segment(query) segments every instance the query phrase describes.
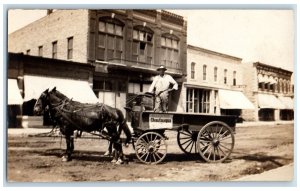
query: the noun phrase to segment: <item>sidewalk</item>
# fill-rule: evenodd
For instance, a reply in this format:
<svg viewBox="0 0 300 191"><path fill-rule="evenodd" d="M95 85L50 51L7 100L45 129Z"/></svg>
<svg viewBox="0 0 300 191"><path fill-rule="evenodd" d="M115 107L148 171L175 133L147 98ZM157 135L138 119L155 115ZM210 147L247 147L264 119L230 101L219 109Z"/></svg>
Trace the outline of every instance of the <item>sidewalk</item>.
<svg viewBox="0 0 300 191"><path fill-rule="evenodd" d="M294 170L294 165L292 162L291 164L267 171L264 172L260 174L249 175L238 179L232 181L291 181L293 180Z"/></svg>
<svg viewBox="0 0 300 191"><path fill-rule="evenodd" d="M236 127L244 127L255 126L259 126L274 125L272 126L277 125L293 124L294 124L294 121L256 121L254 122L248 122L238 123L237 122Z"/></svg>
<svg viewBox="0 0 300 191"><path fill-rule="evenodd" d="M50 127L42 127L38 128L8 128L7 135L8 133L8 137L10 135L25 136L39 134L44 133L48 133L53 129Z"/></svg>

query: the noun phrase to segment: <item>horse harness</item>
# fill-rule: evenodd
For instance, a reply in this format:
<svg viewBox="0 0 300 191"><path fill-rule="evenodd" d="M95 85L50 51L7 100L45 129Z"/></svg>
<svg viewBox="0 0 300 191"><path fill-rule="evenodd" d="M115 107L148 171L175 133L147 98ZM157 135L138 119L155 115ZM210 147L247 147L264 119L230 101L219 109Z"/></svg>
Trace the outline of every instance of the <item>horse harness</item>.
<svg viewBox="0 0 300 191"><path fill-rule="evenodd" d="M74 114L83 117L90 118L92 118L85 115L80 114L77 112L88 110L99 107L100 105L100 109L96 111L98 111L101 115L101 118L102 120L107 120L108 117L104 118L106 117L102 114L104 109L105 109L105 105L101 103L96 105L88 106L82 107L84 106L76 106L79 107L79 108L72 111L66 109L66 105L67 106L72 104L70 99L67 98L56 104L50 104L53 109L57 112L55 115L56 118L61 117L79 130L81 131L85 131L67 115L68 113L74 115ZM118 124L112 120L112 117L110 117L111 119L102 124L101 130L99 134L97 133L87 132L90 134L98 136L102 138L110 141L111 139L111 137L105 133L103 133L103 129L107 126L111 125L115 125L117 126ZM77 107L74 105L72 106L76 108Z"/></svg>

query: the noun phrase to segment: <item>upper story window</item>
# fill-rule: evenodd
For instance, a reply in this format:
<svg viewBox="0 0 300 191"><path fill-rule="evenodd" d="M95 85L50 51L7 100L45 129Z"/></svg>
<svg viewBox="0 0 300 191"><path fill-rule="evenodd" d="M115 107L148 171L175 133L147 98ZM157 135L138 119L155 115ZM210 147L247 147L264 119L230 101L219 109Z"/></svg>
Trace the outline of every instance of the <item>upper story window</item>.
<svg viewBox="0 0 300 191"><path fill-rule="evenodd" d="M217 76L218 68L216 67L214 67L214 82L217 82Z"/></svg>
<svg viewBox="0 0 300 191"><path fill-rule="evenodd" d="M205 65L203 65L203 80L206 80L207 74L207 66Z"/></svg>
<svg viewBox="0 0 300 191"><path fill-rule="evenodd" d="M236 86L236 71L233 71L233 85Z"/></svg>
<svg viewBox="0 0 300 191"><path fill-rule="evenodd" d="M99 20L99 25L98 42L98 46L97 59L100 60L107 60L105 61L113 60L120 61L123 57L123 52L124 40L123 30L124 24L120 21L118 19L114 19L110 17L101 17Z"/></svg>
<svg viewBox="0 0 300 191"><path fill-rule="evenodd" d="M38 49L38 56L42 57L43 55L43 46L39 46Z"/></svg>
<svg viewBox="0 0 300 191"><path fill-rule="evenodd" d="M66 40L68 40L67 55L67 59L72 59L73 57L73 37L70 37Z"/></svg>
<svg viewBox="0 0 300 191"><path fill-rule="evenodd" d="M133 52L133 60L136 61L151 64L153 61L153 35L154 33L150 28L138 25L139 26L135 26L133 32L133 48L132 46Z"/></svg>
<svg viewBox="0 0 300 191"><path fill-rule="evenodd" d="M225 69L224 72L224 84L227 84L227 69Z"/></svg>
<svg viewBox="0 0 300 191"><path fill-rule="evenodd" d="M52 42L52 58L57 58L57 41L53 41L55 42Z"/></svg>
<svg viewBox="0 0 300 191"><path fill-rule="evenodd" d="M166 33L167 34L163 34L161 38L161 64L165 65L170 68L179 68L179 38L176 36L172 34Z"/></svg>
<svg viewBox="0 0 300 191"><path fill-rule="evenodd" d="M195 67L196 63L192 62L191 65L191 79L195 79Z"/></svg>

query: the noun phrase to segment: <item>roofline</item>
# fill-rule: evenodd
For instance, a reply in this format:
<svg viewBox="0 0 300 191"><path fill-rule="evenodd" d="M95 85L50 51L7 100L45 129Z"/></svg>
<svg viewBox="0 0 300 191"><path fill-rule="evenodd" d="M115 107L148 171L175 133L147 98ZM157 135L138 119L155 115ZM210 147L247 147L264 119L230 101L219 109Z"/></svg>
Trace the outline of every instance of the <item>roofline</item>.
<svg viewBox="0 0 300 191"><path fill-rule="evenodd" d="M242 58L237 57L222 53L218 52L203 48L196 46L195 46L188 44L187 46L188 50L189 48L195 50L201 51L207 53L219 56L231 59L238 61L242 61Z"/></svg>
<svg viewBox="0 0 300 191"><path fill-rule="evenodd" d="M259 65L271 68L276 69L282 70L289 73L293 74L293 72L279 67L269 65L262 63L258 61L257 62L253 62L254 67L255 66Z"/></svg>
<svg viewBox="0 0 300 191"><path fill-rule="evenodd" d="M58 59L43 57L30 55L26 55L23 53L15 53L9 52L8 55L8 61L9 61L11 57L15 57L15 58L19 57L23 57L25 60L26 58L28 59L30 58L31 59L43 61L43 60L46 61L51 61L63 63L75 65L76 65L84 67L93 68L95 67L90 63L87 62L87 63L71 61Z"/></svg>

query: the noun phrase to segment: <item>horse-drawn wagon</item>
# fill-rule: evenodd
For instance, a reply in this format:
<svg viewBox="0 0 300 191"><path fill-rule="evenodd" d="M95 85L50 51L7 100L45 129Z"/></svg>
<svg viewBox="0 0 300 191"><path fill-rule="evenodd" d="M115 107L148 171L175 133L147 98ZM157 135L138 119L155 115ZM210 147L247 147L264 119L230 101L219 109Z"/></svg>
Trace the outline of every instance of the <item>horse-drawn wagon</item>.
<svg viewBox="0 0 300 191"><path fill-rule="evenodd" d="M148 164L157 164L163 161L167 153L167 137L164 132L171 130L177 131L177 141L180 148L184 153L189 154L199 153L202 158L208 162L221 162L227 159L230 155L234 146L234 136L236 116L227 116L187 113L170 112L160 113L145 109L143 99L154 95L142 94L136 96L130 100L132 102L131 107L126 107L127 112L129 112L130 119L133 132L131 133L126 123L125 117L119 109L110 107L104 104L83 104L68 98L54 88L51 92L48 89L41 94L35 105L34 110L36 114L40 114L45 110L49 110L51 117L59 127L62 134L65 136L67 148L63 161L67 161L71 160L71 155L74 149L74 145L72 135L75 130L84 131L88 132L110 141L117 152L122 154L122 146L120 140L120 135L122 130L126 135L126 143L132 142L137 158L142 162Z"/></svg>
<svg viewBox="0 0 300 191"><path fill-rule="evenodd" d="M199 153L204 160L208 162L221 162L227 159L230 155L234 146L234 136L236 120L236 116L226 116L202 114L173 112L159 113L152 111L146 111L142 101L139 101L137 105L134 105L126 110L131 113L131 125L133 129L133 143L137 158L142 162L148 164L156 164L161 162L166 157L167 151L167 144L166 142L167 138L165 132L170 130L177 131L177 142L180 149L187 154L192 154ZM140 100L150 95L142 94L135 97Z"/></svg>

